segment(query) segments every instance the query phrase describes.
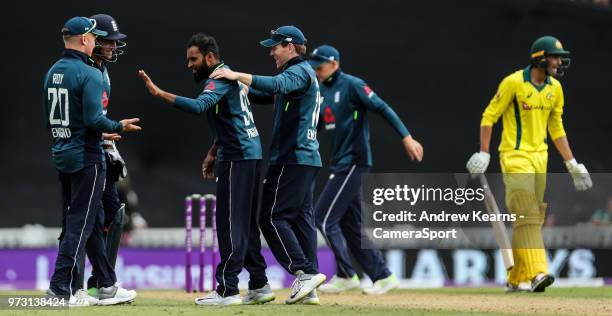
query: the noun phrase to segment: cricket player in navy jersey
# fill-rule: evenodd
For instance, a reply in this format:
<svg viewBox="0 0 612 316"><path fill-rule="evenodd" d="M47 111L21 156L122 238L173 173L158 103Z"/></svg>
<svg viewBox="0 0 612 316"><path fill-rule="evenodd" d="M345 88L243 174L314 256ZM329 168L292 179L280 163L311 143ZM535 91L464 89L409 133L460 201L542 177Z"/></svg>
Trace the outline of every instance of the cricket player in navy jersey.
<svg viewBox="0 0 612 316"><path fill-rule="evenodd" d="M204 81L202 93L195 99L174 95L158 88L142 69L139 74L151 94L164 100L180 110L196 114L206 113L214 138L214 145L207 154L203 167L204 178L213 178L212 166L218 161L217 172L217 236L219 243L221 261L216 270L217 289L204 297L196 298L195 303L201 305L232 305L243 304L238 288L238 275L244 266L250 273L249 291L245 299L244 304L261 304L274 300L275 296L267 282L265 261L261 253L260 237L256 216L262 154L259 134L254 121L245 86L241 83L224 79L209 79L209 74L217 69L230 69L221 59L217 42L213 37L198 32L191 38L187 45L187 62L197 84Z"/></svg>
<svg viewBox="0 0 612 316"><path fill-rule="evenodd" d="M104 212L99 214L103 219L103 234L105 241L107 257L110 264L114 269L122 233L125 208L120 201L116 184L120 177L124 178L127 174L125 163L114 143L122 138L118 133L103 133L103 148L105 153L106 167L106 182L102 200ZM102 97L103 114L107 115L110 101L111 85L107 64L116 62L119 56L123 54L126 44L123 40L127 36L120 32L117 23L114 18L106 14L97 14L89 18L96 20L96 29L106 32L106 36L99 36L96 41L96 46L93 51L92 58L102 73L104 82L104 89ZM98 281L93 273L87 282L88 293L94 297L100 297ZM94 253L87 244L86 249L89 257ZM97 260L89 260L94 264ZM84 260L82 266L84 271Z"/></svg>
<svg viewBox="0 0 612 316"><path fill-rule="evenodd" d="M534 41L531 48L529 65L510 74L502 80L495 95L483 112L480 127L480 151L473 154L465 166L471 174L478 174L486 172L490 161L490 147L493 125L502 117L503 131L498 149L505 187L505 199L509 212L519 215L513 223L512 245L514 265L508 273L506 292L542 292L554 282L554 275L548 272L547 259L541 230L545 220L547 205L544 201L546 182L548 151L548 135L560 154L577 190L582 191L589 189L593 184L586 167L574 158L563 124L564 95L560 81L555 78L562 76L569 63L570 52L565 50L557 38L550 36L543 36Z"/></svg>
<svg viewBox="0 0 612 316"><path fill-rule="evenodd" d="M274 122L268 169L263 187L261 212L259 222L263 234L277 261L290 273L296 277L286 303L320 304L315 289L324 282L326 277L318 271L318 266L316 257L317 237L312 205L313 191L313 183L321 164L316 135L320 102L319 86L315 73L304 57L306 50L306 37L296 26L284 26L272 31L269 38L259 43L263 46L270 48L270 54L280 72L277 76L260 76L232 71L226 68L215 70L210 77L216 79L222 78L239 81L268 96L259 101L270 103L274 102Z"/></svg>
<svg viewBox="0 0 612 316"><path fill-rule="evenodd" d="M397 278L387 269L381 252L367 247L362 247L361 226L361 176L369 171L372 166L372 156L369 137L368 112L372 111L382 116L400 136L404 148L411 160L422 161L423 149L420 143L414 140L398 116L389 105L382 100L362 79L342 72L340 68L340 54L336 48L328 45L321 45L311 53L309 62L314 69L321 84L322 103L321 108L322 124L331 138L331 175L315 207L317 226L334 252L337 270L336 275L319 289L325 293L339 293L359 286L360 282L349 256L350 252L373 282L373 287L362 290L367 294L383 294L399 285Z"/></svg>
<svg viewBox="0 0 612 316"><path fill-rule="evenodd" d="M103 102L104 82L102 74L91 57L97 36L106 36L106 32L96 29L96 21L83 17L74 17L67 21L62 29L62 33L65 47L62 57L52 66L45 76L43 90L43 105L45 112L46 125L53 137L52 159L58 172L61 185L63 210L62 231L54 272L50 282L49 295L69 297L69 306L88 306L98 304L109 305L132 301L136 296L136 292L126 290L116 284L115 273L106 256L101 217L102 207L102 197L106 176L106 168L102 146L102 133L130 132L140 130L137 118L123 120L119 122L107 119L103 113ZM85 245L92 249L91 258L97 268L94 272L100 287L100 292L105 294L100 299L89 296L78 282L81 272L79 263L85 253Z"/></svg>

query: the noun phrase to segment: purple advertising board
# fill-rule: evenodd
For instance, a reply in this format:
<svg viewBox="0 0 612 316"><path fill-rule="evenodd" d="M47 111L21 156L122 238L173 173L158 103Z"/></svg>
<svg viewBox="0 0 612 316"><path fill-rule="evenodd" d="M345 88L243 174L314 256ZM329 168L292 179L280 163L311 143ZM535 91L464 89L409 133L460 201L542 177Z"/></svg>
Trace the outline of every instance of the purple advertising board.
<svg viewBox="0 0 612 316"><path fill-rule="evenodd" d="M117 279L127 288L142 289L174 289L185 288L185 254L184 249L172 248L125 248L120 250L116 266ZM33 289L43 290L48 288L57 255L57 248L45 248L41 249L0 249L0 290ZM269 249L262 249L267 265L267 274L271 286L277 288L290 286L294 278L284 270L275 259ZM323 248L318 250L318 259L320 271L330 277L335 273L335 266L332 252L328 249ZM210 256L207 252L204 269L205 282L205 289L211 289L211 284L212 269ZM193 288L197 288L197 284L199 277L199 263L195 258L192 264ZM239 277L241 287L246 288L248 280L248 274L244 269ZM90 275L91 267L87 262L86 275Z"/></svg>
<svg viewBox="0 0 612 316"><path fill-rule="evenodd" d="M427 250L391 250L385 252L387 266L401 280L401 287L408 288L454 286L503 286L506 279L506 273L499 251L467 249L459 250ZM115 267L118 279L126 288L143 289L185 289L185 249L174 248L122 248ZM548 265L549 271L558 277L555 286L600 286L612 283L612 256L610 250L572 249L557 249L548 251L549 258ZM44 290L48 288L57 253L57 248L41 248L37 249L0 249L0 290L33 289ZM293 279L276 261L268 249L262 249L267 263L267 274L271 286L277 288L290 286ZM336 271L332 252L327 248L319 248L318 253L319 270L331 278ZM205 256L204 277L206 290L211 289L212 274L210 251ZM197 289L200 269L197 255L192 257L192 288ZM241 288L246 288L249 273L244 271L239 275ZM85 274L90 275L91 267L87 264Z"/></svg>

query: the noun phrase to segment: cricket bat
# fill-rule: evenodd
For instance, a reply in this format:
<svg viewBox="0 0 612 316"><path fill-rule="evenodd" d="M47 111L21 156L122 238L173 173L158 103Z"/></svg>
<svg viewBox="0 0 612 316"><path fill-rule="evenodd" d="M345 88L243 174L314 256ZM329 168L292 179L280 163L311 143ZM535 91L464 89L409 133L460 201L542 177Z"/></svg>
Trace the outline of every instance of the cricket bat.
<svg viewBox="0 0 612 316"><path fill-rule="evenodd" d="M491 222L495 237L500 249L504 265L508 272L514 266L514 262L511 244L504 223L497 221ZM482 187L484 190L484 200L488 214L501 214L495 198L490 188L487 180L484 174L480 174L478 177Z"/></svg>

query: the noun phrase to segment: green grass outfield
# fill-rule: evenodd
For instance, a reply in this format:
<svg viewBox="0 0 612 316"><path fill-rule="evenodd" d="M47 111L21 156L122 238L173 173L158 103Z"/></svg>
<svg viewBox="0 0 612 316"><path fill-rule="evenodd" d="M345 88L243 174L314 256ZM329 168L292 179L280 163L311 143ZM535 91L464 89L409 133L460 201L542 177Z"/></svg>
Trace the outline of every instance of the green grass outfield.
<svg viewBox="0 0 612 316"><path fill-rule="evenodd" d="M272 304L252 306L210 307L196 306L192 299L203 294L187 294L177 290L169 291L139 291L139 296L133 304L118 306L100 306L68 310L0 310L0 315L110 315L133 316L170 315L201 315L206 314L218 316L231 315L290 315L294 316L305 315L448 315L605 315L612 315L612 286L599 288L553 288L538 294L525 293L505 294L500 288L451 288L424 290L398 290L382 296L366 296L357 291L352 291L338 295L320 295L321 306L288 305L282 304L288 293L288 290L276 291L278 299ZM41 294L40 292L24 291L10 292L0 291L1 296L20 294Z"/></svg>

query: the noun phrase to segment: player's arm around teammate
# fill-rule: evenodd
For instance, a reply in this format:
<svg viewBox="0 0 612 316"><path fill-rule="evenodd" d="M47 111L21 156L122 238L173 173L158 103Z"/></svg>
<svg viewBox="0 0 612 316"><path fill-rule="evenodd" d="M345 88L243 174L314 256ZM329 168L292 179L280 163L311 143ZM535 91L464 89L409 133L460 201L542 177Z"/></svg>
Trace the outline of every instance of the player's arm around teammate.
<svg viewBox="0 0 612 316"><path fill-rule="evenodd" d="M257 196L259 189L260 165L262 154L259 136L243 84L225 79L210 79L209 74L217 69L229 69L221 60L216 40L211 36L199 33L192 36L187 45L187 66L192 72L196 83L203 83L203 90L196 99L174 95L159 88L142 69L138 73L152 95L172 104L178 109L195 114L206 113L214 140L214 144L208 152L202 170L205 180L214 177L213 167L217 159L217 214L216 218L217 232L221 260L215 272L217 288L206 296L196 298L195 303L199 305L234 305L243 303L238 290L238 275L244 266L250 273L249 290L257 290L256 303L267 303L275 298L269 287L265 273L266 265L261 252L260 238L256 220ZM248 299L246 303L254 303Z"/></svg>
<svg viewBox="0 0 612 316"><path fill-rule="evenodd" d="M319 86L314 71L305 59L306 47L306 37L296 26L282 26L271 32L269 38L259 43L270 49L269 53L280 73L274 76L260 76L237 72L226 69L218 69L211 74L211 78L223 78L239 81L265 93L274 94L274 122L269 165L264 184L260 220L261 230L276 258L285 269L296 277L290 296L285 302L289 304L300 302L313 304L319 302L315 289L325 280L325 276L319 272L316 255L317 245L317 237L312 205L313 183L321 164L316 133L320 102Z"/></svg>

